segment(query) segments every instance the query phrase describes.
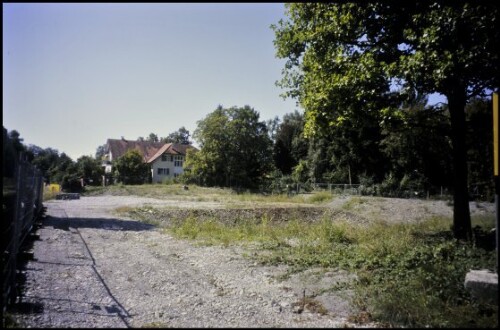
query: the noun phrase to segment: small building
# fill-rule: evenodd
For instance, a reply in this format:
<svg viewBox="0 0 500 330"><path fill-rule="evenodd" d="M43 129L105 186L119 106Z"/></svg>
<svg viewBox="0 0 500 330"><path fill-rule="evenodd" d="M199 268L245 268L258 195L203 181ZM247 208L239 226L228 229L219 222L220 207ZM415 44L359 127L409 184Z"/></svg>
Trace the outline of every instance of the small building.
<svg viewBox="0 0 500 330"><path fill-rule="evenodd" d="M188 148L195 148L187 144L177 144L169 143L164 145L158 150L156 154L149 158L147 162L151 167L152 183L163 182L166 178L175 178L183 173L183 166Z"/></svg>
<svg viewBox="0 0 500 330"><path fill-rule="evenodd" d="M102 164L106 174L112 173L112 167L113 161L124 155L128 150L135 149L139 151L143 156L144 162L150 165L152 182L155 183L160 183L166 180L174 178L182 174L187 150L190 149L199 150L189 144L166 143L160 142L126 140L122 137L121 139L108 139L105 148L105 153Z"/></svg>

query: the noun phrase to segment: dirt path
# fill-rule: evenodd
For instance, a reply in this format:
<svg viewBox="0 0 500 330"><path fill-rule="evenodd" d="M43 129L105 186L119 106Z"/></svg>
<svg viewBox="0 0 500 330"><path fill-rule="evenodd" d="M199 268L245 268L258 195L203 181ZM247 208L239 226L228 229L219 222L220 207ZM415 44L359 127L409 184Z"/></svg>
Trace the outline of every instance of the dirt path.
<svg viewBox="0 0 500 330"><path fill-rule="evenodd" d="M153 326L172 327L335 327L356 326L346 321L351 311L345 296L325 294L316 298L328 309L326 316L306 310L301 312L294 306L302 297L305 289L307 294L347 279L350 275L331 271L320 275L311 270L307 273L298 274L285 281L278 281L275 277L287 270L282 267L262 267L243 257L241 247L199 247L190 242L176 239L151 226L131 219L119 218L109 211L117 207L148 204L157 206L164 205L165 201L127 196L104 196L100 197L83 197L79 200L47 201L47 217L38 233L41 237L34 245L34 260L28 263L25 273L27 278L23 301L25 311L14 316L23 327L149 327Z"/></svg>

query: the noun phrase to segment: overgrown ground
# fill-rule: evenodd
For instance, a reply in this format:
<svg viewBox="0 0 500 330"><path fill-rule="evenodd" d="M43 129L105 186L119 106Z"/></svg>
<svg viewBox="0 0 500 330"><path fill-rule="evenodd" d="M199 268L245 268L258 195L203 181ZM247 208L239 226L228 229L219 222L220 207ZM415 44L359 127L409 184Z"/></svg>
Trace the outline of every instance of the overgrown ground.
<svg viewBox="0 0 500 330"><path fill-rule="evenodd" d="M257 251L247 256L263 264L274 265L284 264L290 266L290 273L316 268L335 268L357 274L357 280L345 284L356 292L351 302L363 312L353 318L377 321L388 326L425 327L498 327L498 307L475 301L464 288L465 274L472 269L496 269L496 255L490 230L495 226L491 204L476 203L471 207L475 238L472 243L453 240L451 229L451 207L448 201L405 200L356 196L333 196L324 192L289 197L285 195L266 196L253 194L236 194L229 190L191 186L186 191L179 185L160 185L126 186L118 185L86 192L91 194L131 195L215 203L211 209L183 209L172 207L159 209L151 207L132 208L126 207L116 210L163 228L167 232L181 238L197 240L201 244L233 245L238 244L257 246ZM341 290L333 286L330 290Z"/></svg>

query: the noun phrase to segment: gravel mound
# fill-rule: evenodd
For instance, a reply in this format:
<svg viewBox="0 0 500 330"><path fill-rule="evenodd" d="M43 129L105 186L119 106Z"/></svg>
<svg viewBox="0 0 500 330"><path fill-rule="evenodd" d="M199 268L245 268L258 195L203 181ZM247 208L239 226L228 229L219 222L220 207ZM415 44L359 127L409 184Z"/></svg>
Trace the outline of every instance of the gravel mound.
<svg viewBox="0 0 500 330"><path fill-rule="evenodd" d="M174 222L182 222L189 218L195 217L200 222L213 220L228 225L234 225L244 223L260 224L265 219L270 223L283 223L294 220L299 220L305 222L315 222L330 218L333 222L341 220L356 223L366 223L369 221L353 213L327 207L307 207L297 206L295 207L276 207L254 208L230 209L191 209L169 208L160 208L153 209L149 207L132 211L131 214L136 215L140 218L155 222L162 222L162 225L167 226Z"/></svg>
<svg viewBox="0 0 500 330"><path fill-rule="evenodd" d="M436 216L453 217L453 207L450 202L442 200L429 200L413 199L389 198L362 196L349 196L345 195L335 197L334 200L328 203L327 207L338 210L344 210L361 218L387 222L391 223L400 222L404 223L421 221ZM495 210L494 203L471 201L469 204L471 215L489 215L494 214Z"/></svg>

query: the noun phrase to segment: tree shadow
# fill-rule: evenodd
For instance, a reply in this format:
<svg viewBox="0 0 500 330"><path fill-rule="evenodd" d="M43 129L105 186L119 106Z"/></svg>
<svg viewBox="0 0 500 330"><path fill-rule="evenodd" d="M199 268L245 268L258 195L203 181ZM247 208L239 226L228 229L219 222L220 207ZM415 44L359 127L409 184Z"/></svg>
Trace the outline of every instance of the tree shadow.
<svg viewBox="0 0 500 330"><path fill-rule="evenodd" d="M153 230L156 226L137 221L112 218L72 218L48 216L43 221L43 227L53 226L53 228L68 231L70 227L78 229L81 228L87 228L120 231L142 231Z"/></svg>
<svg viewBox="0 0 500 330"><path fill-rule="evenodd" d="M8 306L8 311L12 313L23 314L39 314L43 313L44 309L44 305L42 303L36 302L18 302L16 303Z"/></svg>

